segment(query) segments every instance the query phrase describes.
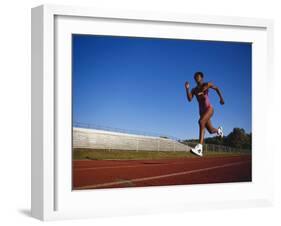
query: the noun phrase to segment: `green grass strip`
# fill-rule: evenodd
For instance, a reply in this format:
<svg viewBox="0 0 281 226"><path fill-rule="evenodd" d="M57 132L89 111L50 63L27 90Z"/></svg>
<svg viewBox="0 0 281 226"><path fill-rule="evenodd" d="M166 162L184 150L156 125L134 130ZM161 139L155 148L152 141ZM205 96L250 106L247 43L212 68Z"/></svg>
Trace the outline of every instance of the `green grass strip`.
<svg viewBox="0 0 281 226"><path fill-rule="evenodd" d="M146 160L167 159L188 158L198 158L198 157L189 152L179 151L146 151L114 150L94 149L80 148L74 148L73 151L73 160L81 160L85 159L94 160ZM244 155L248 153L231 152L233 153L223 152L210 152L206 151L208 152L204 152L204 157L214 157L235 156Z"/></svg>

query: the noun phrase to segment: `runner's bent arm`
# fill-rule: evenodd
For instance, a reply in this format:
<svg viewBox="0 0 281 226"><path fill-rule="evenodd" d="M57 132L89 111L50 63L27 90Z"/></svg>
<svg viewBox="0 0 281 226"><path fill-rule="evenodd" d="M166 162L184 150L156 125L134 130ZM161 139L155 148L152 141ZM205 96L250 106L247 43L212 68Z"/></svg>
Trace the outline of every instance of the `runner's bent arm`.
<svg viewBox="0 0 281 226"><path fill-rule="evenodd" d="M194 90L192 89L190 93L189 88L190 86L188 82L186 82L185 85L187 98L189 102L193 99L194 94Z"/></svg>
<svg viewBox="0 0 281 226"><path fill-rule="evenodd" d="M223 100L222 94L219 88L220 87L218 87L211 83L208 83L207 87L215 90L217 93L220 99L220 102L223 106L224 102L224 98Z"/></svg>

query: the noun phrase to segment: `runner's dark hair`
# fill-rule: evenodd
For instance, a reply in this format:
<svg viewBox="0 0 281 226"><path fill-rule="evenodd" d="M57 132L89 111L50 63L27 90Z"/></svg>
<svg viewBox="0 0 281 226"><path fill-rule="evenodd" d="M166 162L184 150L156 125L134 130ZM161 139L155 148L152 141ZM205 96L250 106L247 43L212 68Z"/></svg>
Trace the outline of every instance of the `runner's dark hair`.
<svg viewBox="0 0 281 226"><path fill-rule="evenodd" d="M204 75L203 72L197 71L199 72L195 72L194 77L194 78L198 75L200 75L203 79Z"/></svg>

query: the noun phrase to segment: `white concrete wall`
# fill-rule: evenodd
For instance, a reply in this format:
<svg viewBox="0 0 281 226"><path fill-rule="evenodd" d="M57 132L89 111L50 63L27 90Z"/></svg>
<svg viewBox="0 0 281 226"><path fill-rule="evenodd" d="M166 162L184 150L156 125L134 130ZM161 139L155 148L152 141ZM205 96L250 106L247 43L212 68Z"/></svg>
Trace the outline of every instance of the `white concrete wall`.
<svg viewBox="0 0 281 226"><path fill-rule="evenodd" d="M173 140L157 137L137 135L105 131L101 130L90 129L80 128L73 128L73 148L82 148L105 149L130 150L143 151L190 151L190 147Z"/></svg>

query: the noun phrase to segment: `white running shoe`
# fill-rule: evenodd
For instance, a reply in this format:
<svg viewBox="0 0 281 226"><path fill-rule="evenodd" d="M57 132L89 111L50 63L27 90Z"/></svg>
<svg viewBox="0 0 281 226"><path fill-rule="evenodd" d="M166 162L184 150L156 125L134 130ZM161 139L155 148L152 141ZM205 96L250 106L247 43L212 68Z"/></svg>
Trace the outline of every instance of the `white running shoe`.
<svg viewBox="0 0 281 226"><path fill-rule="evenodd" d="M222 126L219 126L218 129L218 133L217 131L218 137L219 135L222 139L224 135L223 134L223 130Z"/></svg>
<svg viewBox="0 0 281 226"><path fill-rule="evenodd" d="M203 155L203 145L202 144L198 144L193 148L191 148L191 152L195 154L196 155L200 156L201 158Z"/></svg>

